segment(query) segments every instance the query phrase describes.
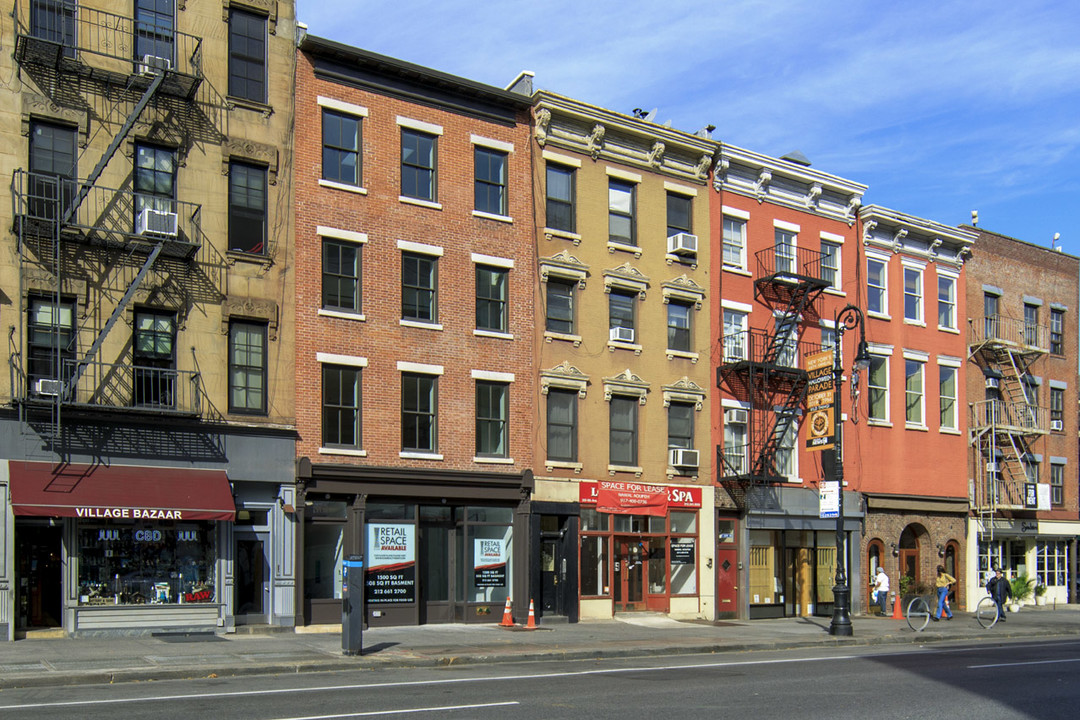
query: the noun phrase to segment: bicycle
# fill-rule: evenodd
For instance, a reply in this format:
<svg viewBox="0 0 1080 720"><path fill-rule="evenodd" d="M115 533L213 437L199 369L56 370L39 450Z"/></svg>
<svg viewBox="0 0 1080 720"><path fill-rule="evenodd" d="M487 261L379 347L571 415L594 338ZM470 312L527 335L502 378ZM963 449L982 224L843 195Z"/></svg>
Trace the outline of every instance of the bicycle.
<svg viewBox="0 0 1080 720"><path fill-rule="evenodd" d="M997 604L992 597L988 596L980 600L977 606L976 613L976 618L982 628L987 629L991 628L1000 620L1000 611Z"/></svg>
<svg viewBox="0 0 1080 720"><path fill-rule="evenodd" d="M909 626L913 631L918 632L922 631L929 624L931 616L931 605L927 601L927 596L920 595L913 598L908 604L905 613L905 617ZM934 607L936 607L936 598L934 598Z"/></svg>

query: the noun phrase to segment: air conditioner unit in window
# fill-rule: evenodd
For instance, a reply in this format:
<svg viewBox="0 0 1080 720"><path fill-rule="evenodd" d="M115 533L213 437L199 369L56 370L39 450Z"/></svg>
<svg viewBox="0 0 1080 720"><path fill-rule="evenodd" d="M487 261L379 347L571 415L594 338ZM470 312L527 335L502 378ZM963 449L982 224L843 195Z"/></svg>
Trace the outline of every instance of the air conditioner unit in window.
<svg viewBox="0 0 1080 720"><path fill-rule="evenodd" d="M697 255L697 236L689 233L678 233L668 237L668 253L680 255Z"/></svg>
<svg viewBox="0 0 1080 720"><path fill-rule="evenodd" d="M1063 420L1051 420L1050 426L1052 431L1063 431Z"/></svg>
<svg viewBox="0 0 1080 720"><path fill-rule="evenodd" d="M992 377L987 377L985 380L985 387L989 389L998 389L1000 386L1000 379Z"/></svg>
<svg viewBox="0 0 1080 720"><path fill-rule="evenodd" d="M141 61L137 66L137 73L142 76L154 76L165 72L171 69L171 59L147 54L143 56Z"/></svg>
<svg viewBox="0 0 1080 720"><path fill-rule="evenodd" d="M699 451L690 449L671 449L669 452L669 464L674 467L695 468L699 466Z"/></svg>
<svg viewBox="0 0 1080 720"><path fill-rule="evenodd" d="M999 464L995 461L990 461L986 463L986 471L992 473L999 472Z"/></svg>
<svg viewBox="0 0 1080 720"><path fill-rule="evenodd" d="M176 237L178 233L178 218L176 213L166 212L150 209L144 209L137 215L136 234L156 236Z"/></svg>
<svg viewBox="0 0 1080 720"><path fill-rule="evenodd" d="M609 331L609 340L615 342L634 343L635 332L633 328L619 327L612 327Z"/></svg>
<svg viewBox="0 0 1080 720"><path fill-rule="evenodd" d="M35 381L34 386L34 390L36 394L44 396L56 396L60 395L63 389L63 384L60 380L47 378L40 378Z"/></svg>
<svg viewBox="0 0 1080 720"><path fill-rule="evenodd" d="M744 409L727 409L725 412L725 422L732 423L745 424L748 420L748 412Z"/></svg>

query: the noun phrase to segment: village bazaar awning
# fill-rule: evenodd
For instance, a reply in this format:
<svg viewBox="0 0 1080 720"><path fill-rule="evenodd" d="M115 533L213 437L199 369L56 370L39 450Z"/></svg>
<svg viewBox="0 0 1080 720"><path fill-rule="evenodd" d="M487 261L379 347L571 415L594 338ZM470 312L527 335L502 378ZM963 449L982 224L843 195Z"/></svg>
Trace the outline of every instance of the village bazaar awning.
<svg viewBox="0 0 1080 720"><path fill-rule="evenodd" d="M12 507L15 516L72 517L91 519L185 520L235 520L235 507L227 474L220 470L200 470L159 467L66 465L38 462L9 461L10 490Z"/></svg>

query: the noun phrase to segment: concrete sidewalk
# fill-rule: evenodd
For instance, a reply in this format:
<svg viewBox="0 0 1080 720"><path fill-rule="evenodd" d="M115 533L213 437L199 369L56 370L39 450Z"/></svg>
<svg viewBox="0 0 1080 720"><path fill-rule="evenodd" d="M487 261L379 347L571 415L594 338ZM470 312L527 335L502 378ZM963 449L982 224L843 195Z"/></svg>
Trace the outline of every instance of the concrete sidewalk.
<svg viewBox="0 0 1080 720"><path fill-rule="evenodd" d="M860 616L853 619L854 637L838 639L827 634L830 618L796 618L748 621L682 622L651 614L629 614L613 620L544 625L534 631L501 628L496 625L436 625L370 629L364 633L364 655L351 657L342 655L340 633L291 632L221 635L172 635L66 639L29 639L0 644L0 688L81 684L396 667L424 667L466 663L599 658L688 653L707 653L837 646L1068 636L1080 636L1080 604L1050 608L1026 607L989 631L981 628L971 614L957 613L955 620L932 623L923 633L912 632L904 620Z"/></svg>

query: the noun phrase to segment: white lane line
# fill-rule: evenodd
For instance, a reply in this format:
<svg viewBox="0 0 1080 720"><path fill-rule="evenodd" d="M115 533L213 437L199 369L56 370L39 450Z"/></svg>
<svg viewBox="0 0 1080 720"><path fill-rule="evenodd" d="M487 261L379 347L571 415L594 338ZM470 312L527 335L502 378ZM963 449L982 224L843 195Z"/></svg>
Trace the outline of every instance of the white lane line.
<svg viewBox="0 0 1080 720"><path fill-rule="evenodd" d="M278 720L328 720L332 718L345 718L368 717L403 714L450 711L519 705L521 703L514 701L503 702L419 708L362 712L343 714L336 714L287 718L282 718Z"/></svg>
<svg viewBox="0 0 1080 720"><path fill-rule="evenodd" d="M1012 667L1032 665L1040 665L1066 663L1080 662L1080 658L1071 658L1067 659L1061 659L1006 663L975 665L968 666L968 669L980 669L1006 667Z"/></svg>

